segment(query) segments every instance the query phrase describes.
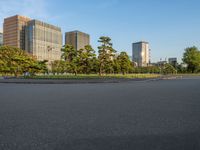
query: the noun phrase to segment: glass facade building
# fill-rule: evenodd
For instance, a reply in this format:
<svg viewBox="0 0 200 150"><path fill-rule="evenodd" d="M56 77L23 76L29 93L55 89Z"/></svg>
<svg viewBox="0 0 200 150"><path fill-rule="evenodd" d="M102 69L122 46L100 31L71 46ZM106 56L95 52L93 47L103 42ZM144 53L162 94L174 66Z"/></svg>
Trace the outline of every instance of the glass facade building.
<svg viewBox="0 0 200 150"><path fill-rule="evenodd" d="M77 31L66 32L65 35L65 44L67 45L71 45L77 50L83 49L86 45L90 45L90 35L76 30Z"/></svg>
<svg viewBox="0 0 200 150"><path fill-rule="evenodd" d="M25 31L26 33L26 42L25 47L26 51L27 51L37 57L37 60L48 60L50 65L50 63L53 61L62 59L61 58L62 38L61 28L55 26L36 20L33 20L29 21Z"/></svg>
<svg viewBox="0 0 200 150"><path fill-rule="evenodd" d="M41 61L46 60L51 64L52 61L59 60L61 59L62 37L61 28L48 24L38 20L33 20L27 17L16 15L15 16L9 17L4 19L4 24L3 29L4 33L3 38L3 45L11 46L19 48L28 52Z"/></svg>
<svg viewBox="0 0 200 150"><path fill-rule="evenodd" d="M23 16L16 15L4 19L3 30L3 44L7 46L11 46L19 48L23 50L25 50L25 28L27 24L30 20L30 18Z"/></svg>
<svg viewBox="0 0 200 150"><path fill-rule="evenodd" d="M142 42L133 43L132 46L132 61L139 67L144 67L149 65L150 61L150 54L149 43L147 42L142 41Z"/></svg>

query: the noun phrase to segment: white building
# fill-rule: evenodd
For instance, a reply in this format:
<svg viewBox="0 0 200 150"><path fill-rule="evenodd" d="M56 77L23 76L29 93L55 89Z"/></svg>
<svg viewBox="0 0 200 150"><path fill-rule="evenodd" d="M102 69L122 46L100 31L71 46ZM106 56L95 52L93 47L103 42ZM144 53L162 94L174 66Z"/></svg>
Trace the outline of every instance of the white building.
<svg viewBox="0 0 200 150"><path fill-rule="evenodd" d="M140 41L142 42L133 43L132 46L132 61L136 63L138 67L144 67L149 65L150 61L150 53L149 44L148 42Z"/></svg>

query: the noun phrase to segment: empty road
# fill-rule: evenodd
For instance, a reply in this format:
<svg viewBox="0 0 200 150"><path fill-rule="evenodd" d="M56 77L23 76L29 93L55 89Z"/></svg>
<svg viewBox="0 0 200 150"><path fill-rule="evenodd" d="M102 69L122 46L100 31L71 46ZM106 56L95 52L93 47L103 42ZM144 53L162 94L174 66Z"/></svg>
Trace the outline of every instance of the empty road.
<svg viewBox="0 0 200 150"><path fill-rule="evenodd" d="M147 81L140 81L116 83L88 84L17 84L0 84L0 150L200 150L200 77L188 77L188 78L169 80Z"/></svg>

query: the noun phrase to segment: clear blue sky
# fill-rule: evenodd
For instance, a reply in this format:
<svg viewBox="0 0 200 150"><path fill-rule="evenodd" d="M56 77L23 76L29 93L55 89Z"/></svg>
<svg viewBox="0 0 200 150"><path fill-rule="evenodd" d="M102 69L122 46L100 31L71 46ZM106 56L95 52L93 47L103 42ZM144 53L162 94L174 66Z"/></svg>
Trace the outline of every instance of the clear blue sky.
<svg viewBox="0 0 200 150"><path fill-rule="evenodd" d="M2 24L4 17L17 14L28 16L32 18L39 19L44 21L61 27L63 32L74 30L80 30L89 33L91 36L91 44L96 50L98 45L97 39L101 36L109 36L113 39L114 48L120 51L127 51L131 56L131 43L143 40L148 41L152 50L151 54L152 56L152 61L158 61L160 58L177 57L181 60L182 54L186 47L195 45L200 48L200 0L0 0L0 23Z"/></svg>

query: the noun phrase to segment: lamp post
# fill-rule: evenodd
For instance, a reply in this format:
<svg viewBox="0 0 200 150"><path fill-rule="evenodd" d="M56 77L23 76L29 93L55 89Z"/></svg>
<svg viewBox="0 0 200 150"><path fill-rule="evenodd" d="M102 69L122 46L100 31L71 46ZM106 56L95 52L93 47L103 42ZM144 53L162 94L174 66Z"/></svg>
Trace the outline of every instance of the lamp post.
<svg viewBox="0 0 200 150"><path fill-rule="evenodd" d="M53 47L49 46L47 46L48 60L48 75L49 73L49 69L51 64L49 63L51 63L50 58L51 60L50 55L51 51L52 53Z"/></svg>

